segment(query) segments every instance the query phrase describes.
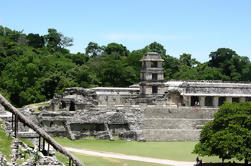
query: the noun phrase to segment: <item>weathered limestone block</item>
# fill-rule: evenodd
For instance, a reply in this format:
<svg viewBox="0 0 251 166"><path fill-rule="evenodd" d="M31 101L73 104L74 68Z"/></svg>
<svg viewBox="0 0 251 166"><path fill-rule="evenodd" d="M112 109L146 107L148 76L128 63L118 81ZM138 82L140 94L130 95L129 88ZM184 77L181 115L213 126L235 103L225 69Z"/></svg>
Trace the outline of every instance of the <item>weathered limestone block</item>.
<svg viewBox="0 0 251 166"><path fill-rule="evenodd" d="M200 96L199 99L199 104L201 107L205 106L205 96Z"/></svg>
<svg viewBox="0 0 251 166"><path fill-rule="evenodd" d="M127 132L122 132L119 134L119 138L122 140L137 140L137 133L134 131L125 131Z"/></svg>
<svg viewBox="0 0 251 166"><path fill-rule="evenodd" d="M95 139L108 139L109 141L110 138L109 133L106 131L98 131L100 132L96 132L95 135Z"/></svg>
<svg viewBox="0 0 251 166"><path fill-rule="evenodd" d="M125 118L125 114L116 112L117 113L115 113L112 115L108 117L107 123L110 124L126 124L127 122Z"/></svg>
<svg viewBox="0 0 251 166"><path fill-rule="evenodd" d="M213 97L213 105L214 107L218 107L219 101L219 97L215 96L217 97Z"/></svg>

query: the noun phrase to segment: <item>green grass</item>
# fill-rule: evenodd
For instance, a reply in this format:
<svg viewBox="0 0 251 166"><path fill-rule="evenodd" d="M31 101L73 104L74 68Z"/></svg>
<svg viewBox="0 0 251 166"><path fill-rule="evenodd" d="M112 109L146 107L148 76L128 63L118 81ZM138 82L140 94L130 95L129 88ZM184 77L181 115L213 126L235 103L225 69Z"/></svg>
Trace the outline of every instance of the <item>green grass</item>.
<svg viewBox="0 0 251 166"><path fill-rule="evenodd" d="M30 147L34 147L34 146L28 139L22 138L18 138L20 141L24 143Z"/></svg>
<svg viewBox="0 0 251 166"><path fill-rule="evenodd" d="M64 155L59 152L56 151L56 155L57 159L65 165L67 166L69 161L69 159Z"/></svg>
<svg viewBox="0 0 251 166"><path fill-rule="evenodd" d="M10 137L6 136L6 134L2 128L2 122L0 122L0 152L5 156L8 161L10 161L11 147L10 148L12 140L12 139L11 135Z"/></svg>
<svg viewBox="0 0 251 166"><path fill-rule="evenodd" d="M198 142L137 142L133 141L131 142L119 140L115 141L101 140L78 140L72 141L66 138L55 138L56 141L62 145L66 147L72 147L74 148L90 150L104 152L109 152L125 154L130 155L134 155L146 157L151 157L156 158L173 160L182 161L195 161L195 157L198 155L190 153L193 151L194 145ZM201 159L205 162L222 162L220 161L222 160L217 157L204 157Z"/></svg>
<svg viewBox="0 0 251 166"><path fill-rule="evenodd" d="M26 155L24 151L19 148L18 151L22 154L25 154L25 156L25 158L19 159L21 158L17 159L17 164L20 165L27 161L28 158L30 157L29 154L27 154Z"/></svg>
<svg viewBox="0 0 251 166"><path fill-rule="evenodd" d="M90 156L77 153L73 153L75 156L87 166L123 166L160 166L160 164L156 164L152 163L142 162L127 160L115 159L111 158L99 157ZM56 152L56 156L64 165L68 165L69 159L60 153L58 152Z"/></svg>

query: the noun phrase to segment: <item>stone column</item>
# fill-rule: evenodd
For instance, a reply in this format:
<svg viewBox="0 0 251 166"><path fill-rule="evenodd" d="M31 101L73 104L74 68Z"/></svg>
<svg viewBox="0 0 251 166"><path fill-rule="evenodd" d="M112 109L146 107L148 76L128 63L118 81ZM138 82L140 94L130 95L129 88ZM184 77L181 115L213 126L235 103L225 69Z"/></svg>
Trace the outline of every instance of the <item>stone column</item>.
<svg viewBox="0 0 251 166"><path fill-rule="evenodd" d="M244 97L240 97L239 101L241 102L245 102L246 100L246 98Z"/></svg>
<svg viewBox="0 0 251 166"><path fill-rule="evenodd" d="M185 106L191 106L191 96L187 96L187 105Z"/></svg>
<svg viewBox="0 0 251 166"><path fill-rule="evenodd" d="M189 96L183 96L183 102L185 106L190 106L189 103Z"/></svg>
<svg viewBox="0 0 251 166"><path fill-rule="evenodd" d="M65 108L68 112L70 109L70 102L66 102L66 108Z"/></svg>
<svg viewBox="0 0 251 166"><path fill-rule="evenodd" d="M230 103L232 103L232 97L226 97L226 101Z"/></svg>
<svg viewBox="0 0 251 166"><path fill-rule="evenodd" d="M53 106L53 111L58 111L59 109L59 104L58 103L54 103Z"/></svg>
<svg viewBox="0 0 251 166"><path fill-rule="evenodd" d="M220 97L216 96L214 97L213 98L213 105L214 107L218 107L219 98Z"/></svg>
<svg viewBox="0 0 251 166"><path fill-rule="evenodd" d="M199 98L199 102L200 106L203 106L201 107L205 106L205 96L200 96Z"/></svg>

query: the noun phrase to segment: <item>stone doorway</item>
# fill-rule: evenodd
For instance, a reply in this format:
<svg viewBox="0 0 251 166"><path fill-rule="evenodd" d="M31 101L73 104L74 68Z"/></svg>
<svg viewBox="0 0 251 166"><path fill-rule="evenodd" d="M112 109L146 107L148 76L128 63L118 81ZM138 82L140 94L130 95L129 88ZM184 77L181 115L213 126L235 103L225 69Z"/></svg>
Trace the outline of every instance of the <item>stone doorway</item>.
<svg viewBox="0 0 251 166"><path fill-rule="evenodd" d="M197 96L191 96L191 106L195 106L195 102L196 104L199 100L199 97Z"/></svg>
<svg viewBox="0 0 251 166"><path fill-rule="evenodd" d="M213 106L213 97L209 96L206 96L205 99L205 106Z"/></svg>
<svg viewBox="0 0 251 166"><path fill-rule="evenodd" d="M224 105L224 103L226 100L226 98L224 97L219 97L218 107L219 105L220 107L223 103Z"/></svg>
<svg viewBox="0 0 251 166"><path fill-rule="evenodd" d="M75 104L72 100L70 103L70 106L69 111L75 111Z"/></svg>
<svg viewBox="0 0 251 166"><path fill-rule="evenodd" d="M235 97L233 99L232 97L232 102L239 103L239 98Z"/></svg>

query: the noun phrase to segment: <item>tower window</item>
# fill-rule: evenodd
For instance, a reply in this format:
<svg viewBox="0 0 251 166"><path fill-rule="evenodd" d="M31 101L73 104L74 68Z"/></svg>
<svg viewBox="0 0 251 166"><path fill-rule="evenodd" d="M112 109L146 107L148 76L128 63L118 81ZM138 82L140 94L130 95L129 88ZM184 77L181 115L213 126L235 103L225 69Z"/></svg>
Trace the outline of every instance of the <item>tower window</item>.
<svg viewBox="0 0 251 166"><path fill-rule="evenodd" d="M152 94L157 94L158 92L158 87L156 86L152 86Z"/></svg>
<svg viewBox="0 0 251 166"><path fill-rule="evenodd" d="M156 68L158 63L157 61L152 61L151 63L151 67L154 68Z"/></svg>
<svg viewBox="0 0 251 166"><path fill-rule="evenodd" d="M152 80L157 80L158 76L157 73L153 73L152 76Z"/></svg>

